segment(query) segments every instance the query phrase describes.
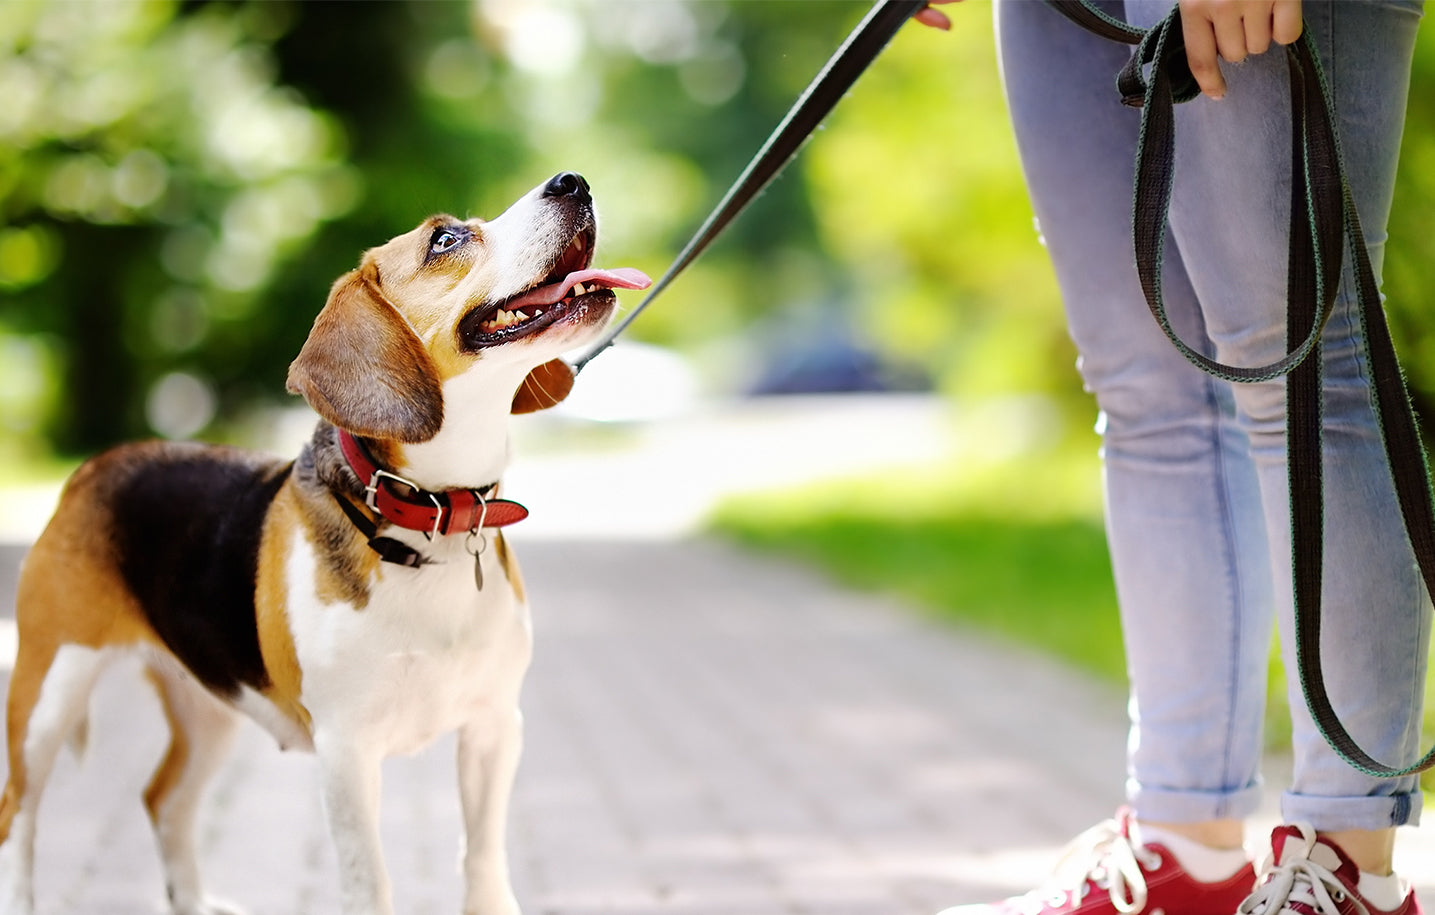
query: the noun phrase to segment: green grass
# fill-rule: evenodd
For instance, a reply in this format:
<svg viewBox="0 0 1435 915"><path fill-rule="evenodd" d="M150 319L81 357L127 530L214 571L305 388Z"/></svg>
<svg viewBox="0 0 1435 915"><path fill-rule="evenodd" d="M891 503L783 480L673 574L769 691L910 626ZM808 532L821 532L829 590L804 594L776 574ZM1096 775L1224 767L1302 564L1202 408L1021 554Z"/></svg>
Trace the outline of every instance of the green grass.
<svg viewBox="0 0 1435 915"><path fill-rule="evenodd" d="M839 581L858 588L897 594L943 617L974 625L1046 650L1107 680L1120 681L1124 674L1123 654L1101 524L1087 519L1029 519L966 514L945 518L907 517L884 505L867 512L848 504L837 504L812 516L789 511L774 515L725 514L719 527L749 546L796 555L829 570Z"/></svg>
<svg viewBox="0 0 1435 915"><path fill-rule="evenodd" d="M717 531L749 547L792 556L827 570L836 580L853 587L897 595L940 617L987 630L1051 652L1063 661L1113 683L1124 681L1123 650L1099 505L1098 475L1094 449L1072 445L1041 457L1025 456L996 461L964 460L956 466L910 468L871 479L852 480L735 498L722 505L712 520Z"/></svg>
<svg viewBox="0 0 1435 915"><path fill-rule="evenodd" d="M819 567L847 586L899 596L938 618L979 629L1048 653L1055 659L1113 684L1125 684L1123 649L1100 509L1099 469L1093 440L1083 439L1037 453L995 456L965 455L937 467L909 468L868 478L822 483L787 491L739 496L720 506L711 523L717 532L753 549L789 556ZM1273 649L1266 733L1271 748L1288 747L1290 733L1282 667ZM1435 678L1426 685L1426 749L1435 741ZM1427 772L1425 790L1435 790L1435 776Z"/></svg>

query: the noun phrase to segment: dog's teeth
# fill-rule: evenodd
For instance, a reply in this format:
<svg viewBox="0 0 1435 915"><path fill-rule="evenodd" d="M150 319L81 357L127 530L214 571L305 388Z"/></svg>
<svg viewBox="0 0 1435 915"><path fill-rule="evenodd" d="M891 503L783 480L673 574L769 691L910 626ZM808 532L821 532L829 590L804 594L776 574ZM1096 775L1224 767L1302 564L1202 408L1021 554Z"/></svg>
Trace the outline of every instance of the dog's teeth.
<svg viewBox="0 0 1435 915"><path fill-rule="evenodd" d="M571 294L575 296L581 296L587 292L584 286L581 282L574 285L572 289Z"/></svg>
<svg viewBox="0 0 1435 915"><path fill-rule="evenodd" d="M525 321L529 320L529 316L521 310L514 313L514 318L518 321Z"/></svg>
<svg viewBox="0 0 1435 915"><path fill-rule="evenodd" d="M541 309L535 309L534 317L536 318L542 315L543 313Z"/></svg>

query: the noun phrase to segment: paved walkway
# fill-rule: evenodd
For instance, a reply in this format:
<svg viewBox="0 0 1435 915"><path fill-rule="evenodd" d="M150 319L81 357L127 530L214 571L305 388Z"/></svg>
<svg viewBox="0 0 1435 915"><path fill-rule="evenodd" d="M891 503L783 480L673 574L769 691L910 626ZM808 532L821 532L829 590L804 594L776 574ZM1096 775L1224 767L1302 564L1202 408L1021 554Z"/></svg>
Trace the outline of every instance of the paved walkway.
<svg viewBox="0 0 1435 915"><path fill-rule="evenodd" d="M1108 814L1119 799L1123 720L1120 697L1029 655L931 626L901 606L836 589L810 574L706 540L616 543L539 541L521 548L536 610L538 652L525 695L529 739L514 803L511 844L517 890L527 912L560 915L667 913L687 915L924 915L956 900L979 900L1024 888L1069 837ZM159 748L161 719L133 670L116 670L94 699L91 744L83 762L64 755L43 808L40 851L41 913L132 915L156 912L162 887L138 795ZM336 911L333 862L318 809L311 758L280 753L262 732L248 725L215 788L202 831L203 855L214 889L260 915L314 915ZM452 745L446 742L385 768L385 831L399 912L415 915L458 911ZM1423 901L1435 905L1431 828L1410 831L1405 870L1420 874ZM7 588L17 551L3 552Z"/></svg>
<svg viewBox="0 0 1435 915"><path fill-rule="evenodd" d="M673 512L644 520L628 539L598 538L580 525L540 524L514 530L536 612L537 656L525 690L528 742L514 800L510 842L517 891L527 915L927 915L955 901L979 901L1030 888L1067 840L1112 811L1120 800L1124 718L1121 695L1019 650L929 624L909 609L882 598L839 590L812 573L682 532L693 511L690 474L663 481L656 458L634 483ZM42 915L149 915L159 910L163 887L138 795L160 750L162 720L134 669L109 673L93 701L90 746L83 761L64 753L42 810L38 893ZM333 858L320 817L312 758L280 752L258 728L247 725L201 819L202 858L215 892L242 902L253 915L322 915L336 912ZM403 915L458 912L457 816L451 741L392 762L385 769L384 827L398 910ZM1426 909L1435 911L1435 826L1406 832L1400 867L1418 882ZM771 430L795 467L804 463L794 444L831 445L775 419ZM20 547L0 548L0 616L8 615ZM775 458L749 429L734 476ZM605 510L591 490L569 479L593 504L578 515ZM729 429L686 449L701 451L737 431ZM571 465L550 463L539 469L569 473Z"/></svg>

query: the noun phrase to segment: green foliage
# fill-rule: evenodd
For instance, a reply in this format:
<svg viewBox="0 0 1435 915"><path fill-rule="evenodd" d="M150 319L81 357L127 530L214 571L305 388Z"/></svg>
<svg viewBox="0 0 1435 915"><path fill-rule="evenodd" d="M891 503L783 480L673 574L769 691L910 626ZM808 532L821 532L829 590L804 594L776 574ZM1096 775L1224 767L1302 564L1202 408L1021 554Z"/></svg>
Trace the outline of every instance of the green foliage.
<svg viewBox="0 0 1435 915"><path fill-rule="evenodd" d="M960 27L947 36L913 28L899 35L887 57L851 93L810 151L807 170L825 245L850 268L856 285L849 298L860 328L890 352L917 359L932 368L947 389L975 396L1015 391L1060 391L1075 386L1074 353L1064 332L1055 281L1044 252L1037 242L1007 118L995 57L989 9L961 9Z"/></svg>
<svg viewBox="0 0 1435 915"><path fill-rule="evenodd" d="M435 211L488 215L560 168L582 171L594 186L605 226L599 257L659 274L868 5L864 0L645 0L505 0L330 3L139 0L32 0L0 5L0 293L0 452L51 446L76 454L137 434L221 434L253 404L283 400L283 376L331 282L369 248ZM955 7L953 33L907 26L780 178L633 330L634 336L684 349L719 389L744 388L743 368L765 349L842 335L925 372L955 396L1041 391L1086 412L1050 269L1033 230L995 65L989 4ZM1422 224L1435 196L1435 50L1427 37L1418 47L1404 159L1387 260L1392 318L1417 391L1435 391L1432 325L1422 304L1435 242Z"/></svg>
<svg viewBox="0 0 1435 915"><path fill-rule="evenodd" d="M848 2L694 3L429 3L151 2L147 0L38 0L0 7L0 93L8 100L0 116L0 349L1 416L7 454L47 443L73 454L148 432L213 435L257 401L282 397L284 372L333 280L355 264L360 253L436 211L489 215L560 168L583 171L595 186L604 218L603 250L657 274L866 5ZM778 182L638 333L689 347L739 332L756 315L806 295L811 280L840 274L817 241L806 186L792 177Z"/></svg>
<svg viewBox="0 0 1435 915"><path fill-rule="evenodd" d="M250 367L249 350L265 339L266 314L256 306L281 263L298 252L319 224L353 204L353 174L340 162L341 141L332 119L306 106L274 80L274 64L265 46L271 24L259 15L240 16L212 7L181 17L171 3L118 1L102 3L16 3L0 7L0 95L8 99L0 116L0 289L7 294L0 312L0 343L24 359L5 371L20 377L36 370L49 383L32 382L34 401L5 410L4 421L17 432L55 406L48 429L61 447L86 447L135 430L147 393L159 424L177 432L205 411L215 383L240 376ZM206 363L208 379L176 369Z"/></svg>
<svg viewBox="0 0 1435 915"><path fill-rule="evenodd" d="M1429 27L1423 27L1417 40L1395 196L1392 207L1383 275L1383 290L1388 296L1387 315L1407 378L1427 428L1435 421L1435 324L1429 304L1435 279L1430 266L1435 263L1435 233L1430 232L1430 214L1435 205L1435 36Z"/></svg>
<svg viewBox="0 0 1435 915"><path fill-rule="evenodd" d="M1097 489L1099 473L1091 438L1082 435L1079 440L1025 454L981 454L977 447L940 466L909 467L876 476L811 485L794 490L739 497L721 506L713 519L714 529L744 544L808 561L850 586L899 596L943 619L977 627L1048 652L1067 663L1114 683L1125 682L1124 656Z"/></svg>
<svg viewBox="0 0 1435 915"><path fill-rule="evenodd" d="M1090 520L1027 519L1007 516L963 515L949 519L911 518L895 513L866 513L848 508L807 516L787 515L770 523L726 530L753 548L778 551L829 569L841 583L861 589L895 594L917 606L1041 650L1113 682L1121 682L1124 661L1101 524Z"/></svg>

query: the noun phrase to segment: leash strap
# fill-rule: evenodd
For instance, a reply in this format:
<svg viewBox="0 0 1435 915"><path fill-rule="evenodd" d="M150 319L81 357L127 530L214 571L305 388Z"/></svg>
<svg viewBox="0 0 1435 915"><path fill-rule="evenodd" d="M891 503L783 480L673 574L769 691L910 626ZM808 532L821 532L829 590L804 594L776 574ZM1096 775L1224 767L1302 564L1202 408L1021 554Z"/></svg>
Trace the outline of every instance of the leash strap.
<svg viewBox="0 0 1435 915"><path fill-rule="evenodd" d="M422 554L397 539L377 536L378 525L355 505L335 491L333 495L339 507L365 538L368 546L384 561L412 568L417 568L428 562Z"/></svg>
<svg viewBox="0 0 1435 915"><path fill-rule="evenodd" d="M637 307L603 336L572 368L575 375L616 340L638 316L725 229L787 164L838 102L911 16L926 5L926 0L878 0L800 96L714 210Z"/></svg>
<svg viewBox="0 0 1435 915"><path fill-rule="evenodd" d="M1292 535L1292 560L1298 676L1312 717L1326 740L1347 763L1369 776L1397 778L1435 767L1435 748L1412 766L1396 767L1375 760L1351 736L1335 712L1325 687L1320 648L1321 592L1323 557L1322 387L1321 333L1333 310L1342 270L1342 248L1350 253L1376 414L1406 530L1428 592L1435 595L1435 509L1432 505L1429 470L1408 391L1395 354L1341 156L1328 83L1305 30L1296 43L1285 48L1290 70L1292 125L1291 222L1289 257L1286 356L1266 366L1238 367L1213 361L1184 344L1170 324L1161 292L1161 266L1174 169L1174 104L1193 98L1199 91L1186 63L1179 8L1148 32L1114 19L1081 0L1047 0L1060 13L1103 37L1138 46L1116 83L1125 103L1142 108L1133 211L1133 242L1142 289L1151 312L1167 336L1186 358L1208 373L1232 382L1255 382L1287 375L1287 436Z"/></svg>

